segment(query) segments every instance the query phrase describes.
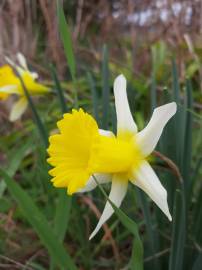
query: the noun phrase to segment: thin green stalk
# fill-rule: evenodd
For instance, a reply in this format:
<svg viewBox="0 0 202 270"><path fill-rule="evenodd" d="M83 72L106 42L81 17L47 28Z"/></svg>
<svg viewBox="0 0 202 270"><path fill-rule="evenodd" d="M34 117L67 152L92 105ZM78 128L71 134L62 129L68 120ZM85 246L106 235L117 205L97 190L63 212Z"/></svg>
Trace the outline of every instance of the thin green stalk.
<svg viewBox="0 0 202 270"><path fill-rule="evenodd" d="M19 79L25 95L26 97L30 107L32 111L33 117L39 132L41 138L43 142L45 147L47 148L48 144L48 136L45 128L44 125L41 120L38 114L34 104L30 95L21 76L17 70L15 68L15 71Z"/></svg>
<svg viewBox="0 0 202 270"><path fill-rule="evenodd" d="M64 95L63 90L60 83L56 73L56 71L53 65L51 65L51 71L52 75L55 85L57 93L61 108L62 113L64 113L68 111L67 105L65 99Z"/></svg>

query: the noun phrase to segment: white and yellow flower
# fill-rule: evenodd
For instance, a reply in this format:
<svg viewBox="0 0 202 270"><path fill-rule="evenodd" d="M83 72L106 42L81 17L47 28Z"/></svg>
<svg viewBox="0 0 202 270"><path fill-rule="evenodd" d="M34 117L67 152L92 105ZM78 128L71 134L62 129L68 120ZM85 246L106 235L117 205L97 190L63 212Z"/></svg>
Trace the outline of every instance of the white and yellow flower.
<svg viewBox="0 0 202 270"><path fill-rule="evenodd" d="M17 70L21 77L28 91L32 95L37 95L47 93L50 89L46 86L42 84L37 82L38 74L29 70L27 64L25 57L21 53L17 53L17 57L19 65L15 64L11 59L7 58L6 59L8 63L0 68L0 99L5 100L11 95L15 94L19 96L18 100L13 106L10 113L9 119L12 121L19 119L26 109L28 104L22 85L18 77L14 72L13 68Z"/></svg>
<svg viewBox="0 0 202 270"><path fill-rule="evenodd" d="M143 130L139 132L131 114L128 102L126 88L126 81L124 76L120 75L114 82L114 90L117 119L117 136L110 131L100 130L94 118L82 110L73 110L72 113L65 113L63 119L57 123L60 133L55 135L50 136L50 144L48 151L50 157L47 161L54 167L49 173L53 177L52 182L55 187L66 188L69 195L78 192L92 191L97 185L93 177L94 174L99 184L111 182L111 190L109 196L110 200L119 208L126 194L129 181L140 188L150 196L150 197L171 221L172 219L169 210L167 200L167 193L154 171L147 161L147 157L151 154L158 142L164 127L169 120L176 112L176 103L173 102L156 108L148 124ZM101 217L97 225L90 238L94 237L104 223L110 218L114 211L109 202L107 202Z"/></svg>

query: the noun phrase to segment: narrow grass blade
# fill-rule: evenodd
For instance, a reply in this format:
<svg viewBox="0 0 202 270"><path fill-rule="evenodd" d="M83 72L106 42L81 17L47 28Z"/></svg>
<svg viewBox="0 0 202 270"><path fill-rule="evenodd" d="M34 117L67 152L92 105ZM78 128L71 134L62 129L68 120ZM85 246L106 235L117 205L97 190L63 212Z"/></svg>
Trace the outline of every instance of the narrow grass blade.
<svg viewBox="0 0 202 270"><path fill-rule="evenodd" d="M184 152L183 157L184 155L183 166L183 171L185 182L185 187L186 195L191 194L190 190L191 184L190 178L192 153L192 125L193 119L192 115L189 110L192 110L193 108L192 88L190 80L187 80L186 83L186 113L186 125L185 130L186 130L185 134L184 147Z"/></svg>
<svg viewBox="0 0 202 270"><path fill-rule="evenodd" d="M191 190L193 190L194 187L197 180L197 178L199 174L200 170L202 166L202 156L200 156L196 162L195 169L193 171L192 182L192 186Z"/></svg>
<svg viewBox="0 0 202 270"><path fill-rule="evenodd" d="M201 270L202 264L202 252L200 253L198 254L200 255L198 255L192 268L192 270Z"/></svg>
<svg viewBox="0 0 202 270"><path fill-rule="evenodd" d="M61 109L62 113L64 113L68 111L67 105L65 99L62 87L61 86L59 80L57 76L56 71L53 65L51 65L51 70L53 81L54 79L55 86L57 93L60 104Z"/></svg>
<svg viewBox="0 0 202 270"><path fill-rule="evenodd" d="M64 48L66 58L68 62L68 64L72 78L75 79L76 71L76 63L75 61L73 49L71 35L64 13L64 10L58 0L57 2L57 12L59 28L60 33Z"/></svg>
<svg viewBox="0 0 202 270"><path fill-rule="evenodd" d="M179 192L181 191L176 191L175 201L173 215L173 223L172 240L170 256L169 261L169 270L182 270L183 268L184 251L185 241L185 210L183 193Z"/></svg>
<svg viewBox="0 0 202 270"><path fill-rule="evenodd" d="M202 225L202 192L202 186L200 186L197 197L196 196L196 201L193 214L193 218L194 222L192 230L193 234L194 240L198 245L202 245L202 229L201 231Z"/></svg>
<svg viewBox="0 0 202 270"><path fill-rule="evenodd" d="M133 234L134 238L133 245L132 254L130 262L130 269L133 270L143 270L143 247L142 242L139 235L138 229L138 225L124 213L121 209L117 208L114 204L108 197L106 193L102 187L98 182L95 176L93 176L93 177L95 181L96 182L105 198L108 200L115 212L115 213L125 228L127 229Z"/></svg>
<svg viewBox="0 0 202 270"><path fill-rule="evenodd" d="M93 114L98 124L99 122L99 105L97 93L94 80L92 75L89 71L87 74L87 78L90 86L92 99L93 109Z"/></svg>
<svg viewBox="0 0 202 270"><path fill-rule="evenodd" d="M14 198L17 202L21 210L27 219L33 227L33 228L37 233L43 244L47 249L52 259L61 267L65 269L76 270L77 268L71 258L66 251L63 246L58 240L54 232L43 215L39 210L27 193L11 178L7 175L4 171L0 170L0 174L4 177L5 181L10 192Z"/></svg>
<svg viewBox="0 0 202 270"><path fill-rule="evenodd" d="M172 80L173 88L173 98L176 103L177 103L178 107L177 108L177 112L174 118L175 120L175 132L176 144L175 142L176 150L176 157L175 161L182 170L183 163L182 165L183 160L184 140L185 123L184 119L185 115L183 106L179 106L181 104L180 95L180 88L178 74L176 62L174 59L172 62Z"/></svg>
<svg viewBox="0 0 202 270"><path fill-rule="evenodd" d="M109 84L109 75L108 58L108 49L106 45L103 46L102 63L102 101L103 105L102 108L103 112L102 123L102 127L103 129L107 129L108 128L109 110L109 97L110 93Z"/></svg>
<svg viewBox="0 0 202 270"><path fill-rule="evenodd" d="M70 72L74 85L74 91L75 101L75 105L78 106L78 94L76 88L76 63L74 55L72 42L70 30L66 20L65 17L64 10L58 0L57 3L57 13L59 28L59 30L64 48L65 55L67 60Z"/></svg>
<svg viewBox="0 0 202 270"><path fill-rule="evenodd" d="M71 196L69 196L67 195L65 190L60 190L59 192L59 196L58 203L56 207L56 213L54 223L55 234L56 234L59 241L62 242L63 242L67 228L69 219L70 217L70 212L72 199Z"/></svg>
<svg viewBox="0 0 202 270"><path fill-rule="evenodd" d="M48 145L48 138L46 130L43 123L42 122L38 114L34 104L30 95L26 87L22 78L16 69L15 70L15 71L19 79L23 89L25 95L28 101L30 108L31 108L34 120L39 131L40 136L46 148Z"/></svg>
<svg viewBox="0 0 202 270"><path fill-rule="evenodd" d="M144 218L146 226L146 232L148 236L150 250L151 256L158 252L158 240L157 233L154 231L152 221L152 217L150 211L150 206L144 193L140 190L138 190L138 194L137 192L139 198L142 210L143 210ZM156 269L156 270L160 268L159 264L157 260L153 261L155 262L152 262L150 267Z"/></svg>
<svg viewBox="0 0 202 270"><path fill-rule="evenodd" d="M6 168L7 173L10 177L14 177L13 176L19 167L20 164L22 160L26 154L27 150L32 146L32 142L30 141L29 141L17 149L19 150L14 152L16 153L12 153L12 158L9 158L9 165L7 169ZM0 198L2 197L4 192L6 188L6 185L5 180L4 182L2 178L2 181L0 181Z"/></svg>
<svg viewBox="0 0 202 270"><path fill-rule="evenodd" d="M180 103L180 87L178 78L178 74L176 62L173 58L172 63L172 73L173 83L172 81L173 85L173 90L174 100L178 103Z"/></svg>

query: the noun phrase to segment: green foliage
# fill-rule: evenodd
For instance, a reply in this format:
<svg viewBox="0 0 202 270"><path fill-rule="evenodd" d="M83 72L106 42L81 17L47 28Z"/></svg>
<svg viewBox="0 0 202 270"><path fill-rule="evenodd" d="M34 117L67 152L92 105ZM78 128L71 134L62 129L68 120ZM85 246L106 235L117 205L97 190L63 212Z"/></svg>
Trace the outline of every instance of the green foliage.
<svg viewBox="0 0 202 270"><path fill-rule="evenodd" d="M0 173L4 178L8 188L14 198L17 202L20 208L25 216L36 231L42 242L45 246L49 252L51 256L57 263L57 264L66 269L74 270L77 269L72 260L58 240L56 236L50 227L48 223L43 215L39 210L27 193L11 178L3 171L1 169Z"/></svg>
<svg viewBox="0 0 202 270"><path fill-rule="evenodd" d="M201 152L202 148L202 120L199 109L194 108L193 97L198 96L196 92L200 84L194 77L199 68L195 63L189 65L185 72L189 78L185 79L179 74L176 57L172 57L166 44L161 41L151 47L151 58L152 68L149 79L147 73L135 75L127 66L131 66L131 54L128 52L128 61L123 66L111 60L110 51L107 45L103 45L101 59L91 68L87 63L80 75L76 73L76 65L69 27L66 21L62 7L58 1L57 10L59 30L72 81L60 82L55 67L51 67L54 90L45 103L36 106L21 80L22 85L33 116L34 124L28 119L23 122L19 132L14 132L8 136L1 136L0 144L7 158L6 165L1 169L0 196L1 212L6 215L10 211L14 211L13 219L24 234L25 239L29 238L28 230L35 231L39 238L34 240L44 252L48 251L49 256L34 259L27 264L34 269L77 269L76 264L79 268L88 269L117 269L128 268L136 270L149 269L159 270L163 269L176 270L199 270L202 262L202 186L200 181L202 160ZM141 190L129 186L129 194L137 194L129 197L121 210L116 208L111 201L116 215L107 223L112 235L100 240L103 235L103 230L90 242L88 238L94 224L97 220L98 209L102 209L107 197L106 192L101 188L103 194L96 190L86 195L76 195L72 198L66 195L66 191L52 188L48 174L49 167L46 162L46 148L48 144L48 134L56 129L56 121L61 118L62 114L78 106L77 89L79 89L79 103L86 111L92 111L100 127L107 129L116 130L116 119L113 98L111 94L112 83L111 79L122 72L128 78L128 93L130 105L139 126L143 127L155 107L166 102L175 101L179 107L177 113L165 130L157 148L163 156L172 160L175 166L171 167L159 158L152 159L161 180L168 192L168 199L173 219L170 224L159 210ZM0 250L6 251L6 255L11 255L6 245L6 231L2 230L2 239L0 243ZM2 229L4 224L2 220Z"/></svg>

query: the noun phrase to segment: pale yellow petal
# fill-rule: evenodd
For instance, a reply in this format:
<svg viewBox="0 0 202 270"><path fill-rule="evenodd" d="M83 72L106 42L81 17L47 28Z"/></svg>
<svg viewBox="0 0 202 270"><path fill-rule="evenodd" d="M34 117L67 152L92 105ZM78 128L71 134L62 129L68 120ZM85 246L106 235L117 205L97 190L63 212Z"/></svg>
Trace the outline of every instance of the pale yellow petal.
<svg viewBox="0 0 202 270"><path fill-rule="evenodd" d="M15 121L20 118L25 111L27 107L28 103L27 102L26 97L21 97L13 106L11 110L10 116L9 117L10 121L14 122Z"/></svg>

